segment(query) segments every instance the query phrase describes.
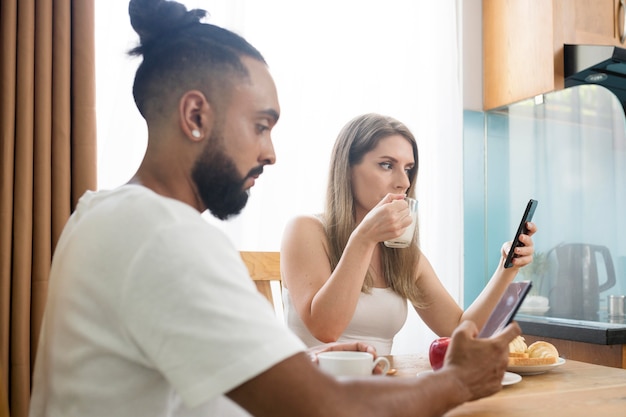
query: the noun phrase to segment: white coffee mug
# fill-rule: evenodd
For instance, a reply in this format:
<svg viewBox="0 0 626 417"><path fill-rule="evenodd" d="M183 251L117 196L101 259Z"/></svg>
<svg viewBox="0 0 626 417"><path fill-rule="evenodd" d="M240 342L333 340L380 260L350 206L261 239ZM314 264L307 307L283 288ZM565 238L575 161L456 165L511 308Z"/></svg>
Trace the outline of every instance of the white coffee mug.
<svg viewBox="0 0 626 417"><path fill-rule="evenodd" d="M384 245L388 247L395 248L405 248L409 246L413 239L415 229L417 221L417 212L418 202L415 198L406 197L405 200L408 204L410 215L412 219L412 223L406 228L402 235L394 239L384 241Z"/></svg>
<svg viewBox="0 0 626 417"><path fill-rule="evenodd" d="M380 364L382 369L382 374L385 375L390 368L390 364L387 358L383 357L374 358L372 354L366 352L346 351L332 351L321 353L317 355L319 366L323 371L338 377L355 377L372 375L374 368Z"/></svg>

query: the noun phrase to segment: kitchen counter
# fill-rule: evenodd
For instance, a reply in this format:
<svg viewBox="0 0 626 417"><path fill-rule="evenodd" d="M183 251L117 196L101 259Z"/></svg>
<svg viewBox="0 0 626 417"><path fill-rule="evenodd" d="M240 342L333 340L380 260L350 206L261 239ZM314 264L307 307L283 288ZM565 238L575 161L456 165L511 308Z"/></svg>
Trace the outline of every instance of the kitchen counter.
<svg viewBox="0 0 626 417"><path fill-rule="evenodd" d="M523 314L517 314L516 319L525 334L550 337L567 340L597 344L606 345L626 344L626 321L623 323L613 323L598 321L589 321L529 315Z"/></svg>
<svg viewBox="0 0 626 417"><path fill-rule="evenodd" d="M613 322L575 320L560 318L518 314L515 319L522 329L523 334L528 344L538 340L549 341L556 346L562 357L601 365L626 368L626 321L617 323Z"/></svg>

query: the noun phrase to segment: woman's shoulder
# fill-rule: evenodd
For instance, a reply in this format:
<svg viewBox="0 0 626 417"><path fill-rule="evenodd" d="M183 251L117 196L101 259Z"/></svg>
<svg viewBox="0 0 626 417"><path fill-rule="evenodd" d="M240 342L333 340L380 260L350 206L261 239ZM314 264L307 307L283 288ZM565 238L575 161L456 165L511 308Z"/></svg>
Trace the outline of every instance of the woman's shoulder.
<svg viewBox="0 0 626 417"><path fill-rule="evenodd" d="M288 227L302 228L311 229L316 229L323 230L323 218L321 214L302 214L304 215L299 215L292 218L288 221Z"/></svg>
<svg viewBox="0 0 626 417"><path fill-rule="evenodd" d="M322 220L321 220L320 216L314 215L298 215L298 216L291 218L287 223L284 229L283 235L283 239L290 241L298 241L306 237L306 240L313 238L314 239L323 239L325 232Z"/></svg>

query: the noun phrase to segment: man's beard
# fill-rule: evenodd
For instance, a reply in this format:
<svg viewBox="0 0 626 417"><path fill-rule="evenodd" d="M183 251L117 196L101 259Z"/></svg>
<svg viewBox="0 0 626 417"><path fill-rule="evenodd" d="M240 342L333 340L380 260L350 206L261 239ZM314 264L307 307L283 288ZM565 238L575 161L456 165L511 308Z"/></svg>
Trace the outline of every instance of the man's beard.
<svg viewBox="0 0 626 417"><path fill-rule="evenodd" d="M240 213L247 203L249 193L243 187L246 178L241 178L233 161L223 150L223 138L214 132L212 132L208 142L196 161L192 171L192 178L198 190L199 195L207 209L216 217L223 220Z"/></svg>

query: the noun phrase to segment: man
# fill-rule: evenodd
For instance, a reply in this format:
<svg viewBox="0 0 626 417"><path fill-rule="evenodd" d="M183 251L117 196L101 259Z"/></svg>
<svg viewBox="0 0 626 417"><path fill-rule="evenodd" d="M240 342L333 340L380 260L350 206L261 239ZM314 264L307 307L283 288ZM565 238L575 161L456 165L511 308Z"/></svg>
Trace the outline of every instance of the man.
<svg viewBox="0 0 626 417"><path fill-rule="evenodd" d="M145 158L129 184L112 191L87 192L81 199L58 243L51 271L49 297L37 356L30 416L226 416L231 415L278 416L437 416L460 404L498 392L507 363L508 343L521 332L515 324L493 339L476 340L477 328L470 322L463 323L454 333L444 368L428 377L411 379L381 378L339 381L322 373L310 359L300 341L275 319L274 313L253 285L235 247L218 229L203 221L200 214L207 209L220 220L240 212L257 177L276 160L270 134L280 115L276 87L261 54L237 34L199 21L205 14L165 0L131 0L129 13L142 44L132 52L144 56L137 71L133 92L138 108L148 124L149 140ZM366 345L338 347L367 350Z"/></svg>

